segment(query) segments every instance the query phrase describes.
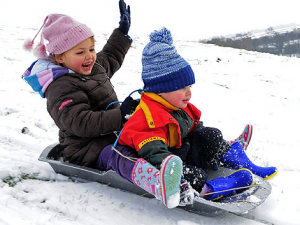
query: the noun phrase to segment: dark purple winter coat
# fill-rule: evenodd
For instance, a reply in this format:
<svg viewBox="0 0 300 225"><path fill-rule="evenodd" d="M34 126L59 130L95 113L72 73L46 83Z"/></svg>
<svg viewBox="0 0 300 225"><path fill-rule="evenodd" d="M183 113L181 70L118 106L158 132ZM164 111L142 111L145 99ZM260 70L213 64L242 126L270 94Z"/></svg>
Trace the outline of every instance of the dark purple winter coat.
<svg viewBox="0 0 300 225"><path fill-rule="evenodd" d="M47 101L47 109L56 124L59 128L59 143L65 147L63 156L65 160L71 163L90 167L94 167L99 154L104 147L114 142L116 138L114 131L119 131L122 126L121 112L118 105L112 105L106 112L105 110L108 104L117 100L117 96L111 83L110 79L121 66L125 56L131 45L132 41L116 28L101 51L97 55L97 60L90 75L86 76L78 74L71 73L61 76L52 82L48 87L45 93Z"/></svg>

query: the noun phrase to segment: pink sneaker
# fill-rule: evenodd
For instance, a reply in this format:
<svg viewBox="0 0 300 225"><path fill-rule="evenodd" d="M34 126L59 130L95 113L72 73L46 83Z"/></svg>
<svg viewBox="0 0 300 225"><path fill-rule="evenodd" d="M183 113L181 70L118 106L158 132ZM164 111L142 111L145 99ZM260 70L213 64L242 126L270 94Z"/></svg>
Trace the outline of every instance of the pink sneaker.
<svg viewBox="0 0 300 225"><path fill-rule="evenodd" d="M238 141L238 143L239 141L244 150L246 150L250 142L252 136L253 130L253 126L249 124L247 124L244 130L239 137L234 140L230 141L230 144L232 144Z"/></svg>

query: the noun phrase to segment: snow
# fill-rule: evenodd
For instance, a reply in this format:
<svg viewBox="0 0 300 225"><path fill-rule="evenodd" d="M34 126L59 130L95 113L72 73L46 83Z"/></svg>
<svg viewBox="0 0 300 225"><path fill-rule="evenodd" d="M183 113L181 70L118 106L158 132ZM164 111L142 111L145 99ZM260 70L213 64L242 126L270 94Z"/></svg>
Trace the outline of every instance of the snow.
<svg viewBox="0 0 300 225"><path fill-rule="evenodd" d="M257 197L252 195L250 196L246 199L250 202L255 203L260 201L261 200Z"/></svg>
<svg viewBox="0 0 300 225"><path fill-rule="evenodd" d="M72 7L67 8L68 1L59 2L54 0L49 7L37 11L31 10L37 16L25 17L26 6L19 1L15 12L7 7L4 15L1 11L0 36L0 61L1 67L0 102L0 224L6 225L25 224L35 225L76 224L84 225L103 224L144 224L183 225L206 224L262 224L266 222L273 224L300 224L298 215L300 211L298 194L300 190L299 145L299 129L300 97L299 90L300 81L299 72L300 58L291 58L202 44L183 38L174 39L174 43L178 51L191 65L196 76L196 83L192 89L193 93L192 102L201 109L204 125L220 128L225 139L234 139L241 133L247 123L254 125L254 131L250 145L247 150L247 154L255 164L263 166L276 166L280 172L269 181L273 189L271 194L265 202L254 210L245 215L249 218L255 217L256 221L231 214L227 214L212 218L189 213L181 209L168 209L159 201L138 196L118 190L102 184L90 182L85 183L73 182L66 177L55 173L47 163L38 161L38 157L44 148L58 141L57 134L58 130L46 110L46 102L21 79L21 75L35 59L32 54L24 51L21 46L26 39L35 35L47 13L53 13L56 5L60 5L56 12L67 13L79 20L81 16L92 28L96 35L97 47L99 51L112 30L118 22L118 18L105 24L106 29L102 30L103 21L99 22L94 17L88 21L88 10L79 13ZM139 35L136 29L132 37L134 41L121 70L111 79L121 101L132 91L143 87L140 76L142 50L149 38L143 33ZM29 128L26 133L20 131L25 127ZM150 34L152 27L146 31ZM217 63L217 57L222 60ZM118 7L114 13L118 13Z"/></svg>
<svg viewBox="0 0 300 225"><path fill-rule="evenodd" d="M180 199L180 193L176 193L174 194L170 196L169 195L168 204L168 208L175 208L177 206Z"/></svg>

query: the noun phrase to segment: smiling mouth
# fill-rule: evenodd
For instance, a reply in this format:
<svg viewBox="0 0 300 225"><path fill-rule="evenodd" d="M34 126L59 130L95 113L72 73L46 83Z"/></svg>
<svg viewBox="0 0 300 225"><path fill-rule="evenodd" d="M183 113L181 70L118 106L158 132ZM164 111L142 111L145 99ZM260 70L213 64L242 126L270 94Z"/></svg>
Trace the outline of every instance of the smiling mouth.
<svg viewBox="0 0 300 225"><path fill-rule="evenodd" d="M92 62L88 62L90 63L86 63L82 64L82 66L85 70L89 70L92 66Z"/></svg>

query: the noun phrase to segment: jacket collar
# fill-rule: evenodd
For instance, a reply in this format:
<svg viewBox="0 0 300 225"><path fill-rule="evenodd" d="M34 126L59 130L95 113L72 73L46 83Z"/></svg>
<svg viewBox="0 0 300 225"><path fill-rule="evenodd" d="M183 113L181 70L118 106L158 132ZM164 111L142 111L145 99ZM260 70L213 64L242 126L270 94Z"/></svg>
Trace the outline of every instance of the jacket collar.
<svg viewBox="0 0 300 225"><path fill-rule="evenodd" d="M169 119L167 121L165 119L167 118L163 115L167 115L164 113L170 112L174 111L175 110L182 110L172 105L164 99L158 95L154 93L150 92L144 92L142 96L140 102L140 103L136 109L136 111L140 109L142 109L144 113L149 128L156 128L156 122L158 126L160 126L162 122L164 124L169 122ZM148 108L152 106L153 105L151 104L155 104L155 114L152 114L152 111ZM169 113L167 114L168 119L170 117Z"/></svg>
<svg viewBox="0 0 300 225"><path fill-rule="evenodd" d="M149 97L153 99L155 101L159 103L168 109L173 110L181 110L181 109L174 106L167 101L163 98L157 94L156 94L152 92L145 92L144 95Z"/></svg>

